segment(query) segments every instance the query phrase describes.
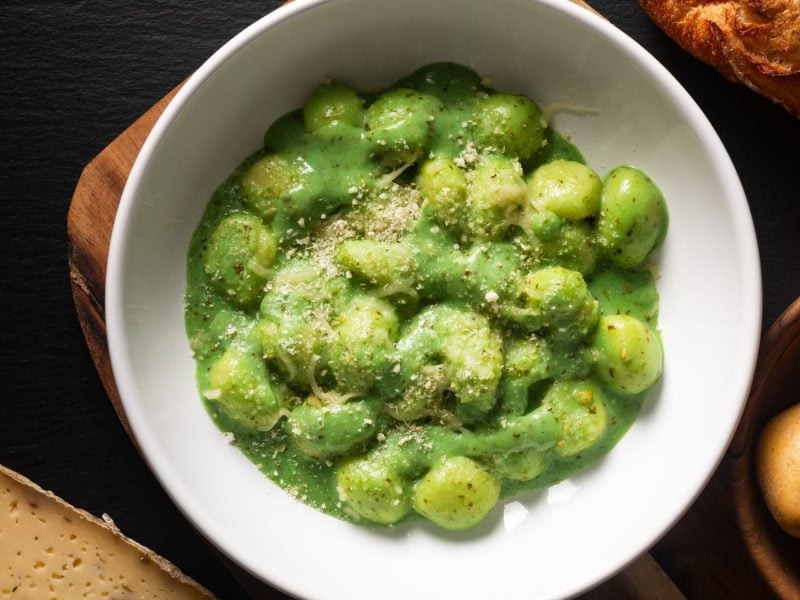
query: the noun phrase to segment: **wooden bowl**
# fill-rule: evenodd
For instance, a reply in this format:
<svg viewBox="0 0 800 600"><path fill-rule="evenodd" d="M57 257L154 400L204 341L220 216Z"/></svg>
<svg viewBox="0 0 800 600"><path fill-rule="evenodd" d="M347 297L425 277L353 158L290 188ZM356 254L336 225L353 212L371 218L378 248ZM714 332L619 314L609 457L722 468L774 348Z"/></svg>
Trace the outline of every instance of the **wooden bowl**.
<svg viewBox="0 0 800 600"><path fill-rule="evenodd" d="M762 497L754 467L754 447L762 428L771 417L800 400L798 389L800 385L800 297L773 324L763 339L750 397L728 453L728 463L732 496L739 527L752 558L766 580L780 597L785 599L800 600L800 539L788 535L774 521Z"/></svg>

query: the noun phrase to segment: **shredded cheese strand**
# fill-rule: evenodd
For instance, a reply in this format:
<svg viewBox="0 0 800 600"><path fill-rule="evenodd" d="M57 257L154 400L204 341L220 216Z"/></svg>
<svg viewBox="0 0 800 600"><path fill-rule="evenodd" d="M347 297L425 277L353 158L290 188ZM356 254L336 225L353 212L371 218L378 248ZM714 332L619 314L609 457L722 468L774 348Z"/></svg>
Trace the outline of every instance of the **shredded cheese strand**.
<svg viewBox="0 0 800 600"><path fill-rule="evenodd" d="M553 103L546 106L542 110L542 119L549 124L554 114L560 112L565 112L578 115L594 115L599 114L599 109L568 103Z"/></svg>

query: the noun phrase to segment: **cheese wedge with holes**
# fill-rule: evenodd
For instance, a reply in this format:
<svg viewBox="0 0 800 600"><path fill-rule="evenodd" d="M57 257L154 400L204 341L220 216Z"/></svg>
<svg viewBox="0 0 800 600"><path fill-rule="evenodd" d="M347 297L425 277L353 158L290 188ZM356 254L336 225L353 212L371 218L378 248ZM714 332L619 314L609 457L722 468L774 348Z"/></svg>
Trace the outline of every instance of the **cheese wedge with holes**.
<svg viewBox="0 0 800 600"><path fill-rule="evenodd" d="M209 592L184 575L172 564L145 547L122 535L107 515L101 520L82 510L76 508L22 476L0 465L0 599L26 600L53 599L107 599L111 600L156 599L190 600L214 598Z"/></svg>

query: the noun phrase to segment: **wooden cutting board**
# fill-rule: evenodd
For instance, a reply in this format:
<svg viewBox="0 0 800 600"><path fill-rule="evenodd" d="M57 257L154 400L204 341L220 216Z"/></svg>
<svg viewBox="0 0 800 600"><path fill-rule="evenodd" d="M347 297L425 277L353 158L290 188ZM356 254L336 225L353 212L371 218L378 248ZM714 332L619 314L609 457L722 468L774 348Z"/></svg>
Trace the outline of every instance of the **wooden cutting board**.
<svg viewBox="0 0 800 600"><path fill-rule="evenodd" d="M773 597L750 562L735 527L724 474L721 468L700 498L679 523L648 553L643 555L614 577L584 596L594 600L621 600L628 599L677 600L685 597L694 598L769 598ZM106 267L111 231L123 188L138 152L156 121L181 85L170 92L115 139L86 166L77 184L68 213L67 224L70 278L77 314L93 360L106 391L124 427L135 444L123 410L112 373L108 350L104 313ZM222 561L255 599L283 597L220 555ZM592 10L587 4L576 2Z"/></svg>

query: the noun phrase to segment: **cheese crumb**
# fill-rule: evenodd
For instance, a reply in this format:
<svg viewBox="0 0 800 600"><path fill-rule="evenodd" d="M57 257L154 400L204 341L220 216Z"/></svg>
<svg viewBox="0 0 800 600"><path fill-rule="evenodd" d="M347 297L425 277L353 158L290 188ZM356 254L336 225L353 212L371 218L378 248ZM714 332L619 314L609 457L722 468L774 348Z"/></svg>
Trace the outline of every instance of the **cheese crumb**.
<svg viewBox="0 0 800 600"><path fill-rule="evenodd" d="M477 149L473 143L469 142L459 156L460 161L458 162L459 166L465 165L471 165L477 162L480 156Z"/></svg>
<svg viewBox="0 0 800 600"><path fill-rule="evenodd" d="M485 301L488 303L494 303L498 301L499 297L499 295L494 291L488 291L485 295Z"/></svg>

